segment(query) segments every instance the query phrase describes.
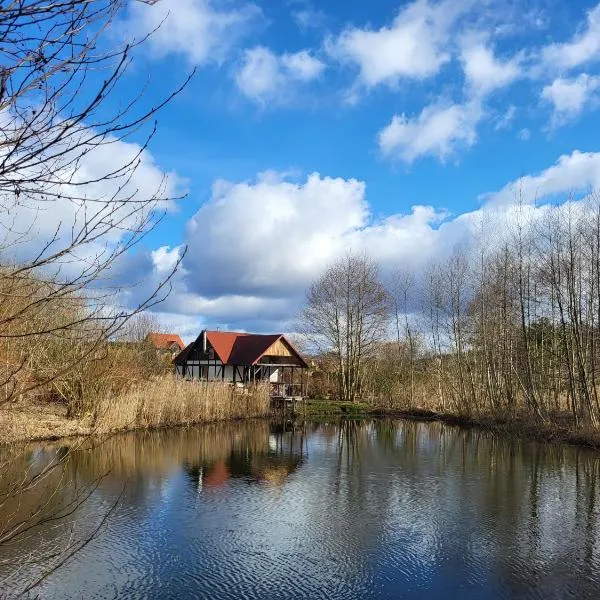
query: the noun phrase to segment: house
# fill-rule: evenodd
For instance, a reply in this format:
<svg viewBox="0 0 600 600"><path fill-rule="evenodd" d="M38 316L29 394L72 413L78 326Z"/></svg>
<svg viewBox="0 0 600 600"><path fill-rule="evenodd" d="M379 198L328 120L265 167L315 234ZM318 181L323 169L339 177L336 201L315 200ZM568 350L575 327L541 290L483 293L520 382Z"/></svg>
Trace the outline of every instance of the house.
<svg viewBox="0 0 600 600"><path fill-rule="evenodd" d="M146 337L146 341L150 342L160 353L170 354L173 358L186 347L179 335L175 334L151 332Z"/></svg>
<svg viewBox="0 0 600 600"><path fill-rule="evenodd" d="M271 396L275 398L298 398L306 396L307 370L308 366L304 359L282 334L271 335L203 330L197 339L174 358L175 372L186 378L210 381L225 381L242 387L255 382L269 382L271 389Z"/></svg>

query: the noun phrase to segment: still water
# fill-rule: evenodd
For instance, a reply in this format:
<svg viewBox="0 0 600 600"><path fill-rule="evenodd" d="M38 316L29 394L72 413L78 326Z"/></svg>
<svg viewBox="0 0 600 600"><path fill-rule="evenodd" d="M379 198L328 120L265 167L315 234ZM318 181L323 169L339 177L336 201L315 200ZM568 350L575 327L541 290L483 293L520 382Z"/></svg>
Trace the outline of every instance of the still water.
<svg viewBox="0 0 600 600"><path fill-rule="evenodd" d="M78 498L88 498L72 515L46 524L0 549L0 594L12 596L49 569L53 552L64 552L93 531L118 499L104 525L88 544L40 584L32 598L328 598L465 598L478 600L508 598L600 598L600 454L574 448L537 444L434 423L380 420L296 426L258 421L122 435L71 455L62 473L53 473L37 496L3 507L5 519L43 504L41 511L64 510ZM29 448L12 461L12 477L37 469L67 448L54 445Z"/></svg>

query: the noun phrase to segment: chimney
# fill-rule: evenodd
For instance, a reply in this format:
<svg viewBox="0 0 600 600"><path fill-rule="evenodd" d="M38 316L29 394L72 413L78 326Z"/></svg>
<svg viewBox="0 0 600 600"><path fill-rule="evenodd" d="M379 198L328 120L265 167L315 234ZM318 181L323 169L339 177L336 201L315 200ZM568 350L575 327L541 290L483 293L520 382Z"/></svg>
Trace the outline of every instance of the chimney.
<svg viewBox="0 0 600 600"><path fill-rule="evenodd" d="M205 329L202 333L202 342L203 354L206 354L207 350L207 340L206 331Z"/></svg>

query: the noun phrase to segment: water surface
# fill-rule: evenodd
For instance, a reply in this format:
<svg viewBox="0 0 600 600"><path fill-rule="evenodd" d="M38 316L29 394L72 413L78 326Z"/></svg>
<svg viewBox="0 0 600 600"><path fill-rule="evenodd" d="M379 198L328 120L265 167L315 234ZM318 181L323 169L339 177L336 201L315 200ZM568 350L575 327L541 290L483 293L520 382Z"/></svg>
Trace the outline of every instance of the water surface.
<svg viewBox="0 0 600 600"><path fill-rule="evenodd" d="M533 598L600 598L600 455L580 449L537 444L434 423L381 420L295 426L260 421L121 435L70 457L64 473L45 484L45 491L2 509L13 515L38 505L43 495L44 512L70 505L84 493L90 496L75 513L59 521L52 521L0 551L0 592L11 595L45 571L39 557L51 547L62 551L94 530L118 498L119 502L96 537L35 590L43 598L408 598ZM52 445L32 448L13 461L13 479L26 468L36 469L66 448Z"/></svg>

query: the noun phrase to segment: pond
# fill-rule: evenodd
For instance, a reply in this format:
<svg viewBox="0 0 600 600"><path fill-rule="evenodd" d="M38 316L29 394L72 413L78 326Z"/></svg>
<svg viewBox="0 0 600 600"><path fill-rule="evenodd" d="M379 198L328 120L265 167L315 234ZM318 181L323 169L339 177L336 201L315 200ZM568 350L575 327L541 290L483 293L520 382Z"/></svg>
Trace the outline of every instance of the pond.
<svg viewBox="0 0 600 600"><path fill-rule="evenodd" d="M60 516L0 547L0 594L14 595L37 578L45 577L31 597L52 598L329 598L465 598L469 599L526 598L600 598L600 455L583 449L544 445L441 424L399 420L347 421L299 425L256 421L120 435L69 454L64 467L53 471L25 497L11 500L2 508L2 523L30 514ZM31 447L11 459L11 481L40 469L69 448L51 444ZM81 548L55 572L48 573L57 560Z"/></svg>

